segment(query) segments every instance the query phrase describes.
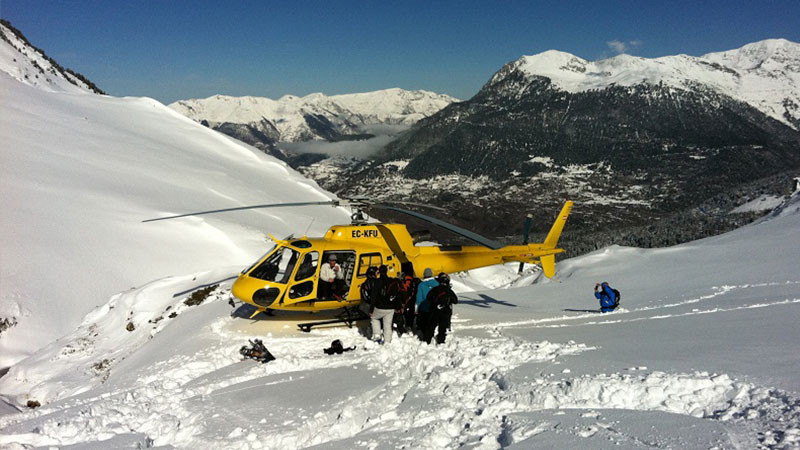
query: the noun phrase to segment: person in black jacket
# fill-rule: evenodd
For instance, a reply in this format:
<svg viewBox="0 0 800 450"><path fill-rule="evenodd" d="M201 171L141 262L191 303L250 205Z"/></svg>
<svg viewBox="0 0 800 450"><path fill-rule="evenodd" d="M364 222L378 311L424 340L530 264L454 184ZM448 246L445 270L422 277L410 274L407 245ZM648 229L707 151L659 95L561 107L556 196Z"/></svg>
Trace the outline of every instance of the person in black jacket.
<svg viewBox="0 0 800 450"><path fill-rule="evenodd" d="M366 272L366 279L360 287L360 291L362 302L362 304L369 306L373 304L373 300L371 297L371 292L377 279L378 267L369 267Z"/></svg>
<svg viewBox="0 0 800 450"><path fill-rule="evenodd" d="M397 279L392 280L390 291L390 295L396 295L396 308L394 316L394 324L399 336L407 332L412 331L414 322L416 294L412 276L401 273Z"/></svg>
<svg viewBox="0 0 800 450"><path fill-rule="evenodd" d="M380 276L375 281L369 292L369 296L372 301L370 305L370 313L372 332L372 339L377 341L382 344L391 342L392 338L392 324L395 307L396 296L390 294L390 280L387 273L388 269L386 265L381 265L379 269ZM383 327L383 336L381 339L379 335L381 324Z"/></svg>
<svg viewBox="0 0 800 450"><path fill-rule="evenodd" d="M445 273L440 273L436 279L439 285L431 289L426 298L430 306L430 316L423 330L423 340L429 345L438 326L438 333L436 337L437 344L441 344L445 342L447 331L451 324L452 309L452 305L458 303L458 299L450 285L450 277Z"/></svg>

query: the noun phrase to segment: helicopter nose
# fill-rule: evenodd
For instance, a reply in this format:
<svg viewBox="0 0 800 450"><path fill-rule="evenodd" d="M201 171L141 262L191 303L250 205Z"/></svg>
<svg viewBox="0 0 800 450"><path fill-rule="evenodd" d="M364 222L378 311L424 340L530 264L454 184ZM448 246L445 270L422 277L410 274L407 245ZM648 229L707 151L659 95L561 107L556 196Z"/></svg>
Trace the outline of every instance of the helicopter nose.
<svg viewBox="0 0 800 450"><path fill-rule="evenodd" d="M280 297L281 291L279 287L266 285L262 280L257 280L244 276L240 276L232 286L232 294L241 301L261 307L269 307L276 299Z"/></svg>

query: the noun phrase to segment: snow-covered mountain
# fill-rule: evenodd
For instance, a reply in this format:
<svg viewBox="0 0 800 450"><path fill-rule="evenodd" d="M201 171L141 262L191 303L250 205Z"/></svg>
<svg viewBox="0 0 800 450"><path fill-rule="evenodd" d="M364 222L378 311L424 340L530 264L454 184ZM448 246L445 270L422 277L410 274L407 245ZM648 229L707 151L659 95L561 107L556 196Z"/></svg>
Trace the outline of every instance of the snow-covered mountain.
<svg viewBox="0 0 800 450"><path fill-rule="evenodd" d="M568 53L553 50L530 56L524 56L503 68L489 82L490 86L499 82L512 73L518 71L529 76L541 76L550 79L555 87L571 93L604 89L612 86L632 86L640 84L662 85L691 90L701 86L710 87L723 94L750 104L766 114L800 130L800 44L783 39L771 39L748 44L738 49L695 57L686 55L668 56L650 59L623 54L610 58L597 61L588 61Z"/></svg>
<svg viewBox="0 0 800 450"><path fill-rule="evenodd" d="M796 129L800 129L800 45L783 39L776 39L762 41L746 45L741 48L724 52L706 54L701 58L735 70L739 75L738 86L734 85L731 89L735 96L755 106L769 115L789 123Z"/></svg>
<svg viewBox="0 0 800 450"><path fill-rule="evenodd" d="M371 133L369 127L379 125L397 125L408 126L440 110L458 99L426 91L409 91L396 88L372 92L329 96L317 93L301 97L286 95L277 100L261 97L234 97L217 95L204 99L181 100L168 106L197 122L204 122L216 129L228 124L247 126L277 142L296 142L319 139L334 141Z"/></svg>
<svg viewBox="0 0 800 450"><path fill-rule="evenodd" d="M69 69L65 69L39 49L29 43L22 33L5 20L0 20L0 70L22 83L52 92L91 92L103 94L101 90L90 81L81 75Z"/></svg>
<svg viewBox="0 0 800 450"><path fill-rule="evenodd" d="M753 218L727 212L739 206L733 198L747 202L762 194L784 196L790 184L783 181L800 169L800 132L796 125L800 70L799 45L782 39L755 43L734 51L697 57L682 55L650 59L627 55L591 62L564 52L550 51L509 62L493 75L473 98L451 105L412 126L410 130L393 140L370 162L349 166L320 163L301 169L338 194L377 197L399 192L418 202L427 202L454 210L459 222L499 238L517 235L527 213L532 213L540 229L551 218L540 211L554 210L567 197L585 205L572 230L583 234L582 252L615 242L641 246L668 245L732 229ZM763 193L744 186L756 182ZM709 221L683 220L698 215ZM663 228L664 233L654 233L651 227ZM672 221L669 227L658 222L668 219Z"/></svg>
<svg viewBox="0 0 800 450"><path fill-rule="evenodd" d="M266 249L265 231L281 237L310 228L309 232L321 234L329 224L349 221L349 212L335 208L298 209L183 219L169 222L140 223L145 219L163 215L239 205L328 199L330 195L280 161L192 121L150 98L116 98L97 94L58 77L46 68L40 54L19 42L0 41L0 236L0 323L15 324L9 328L0 327L0 368L6 367L75 328L86 313L116 293L171 274L178 275L229 265L242 268ZM49 75L35 78L37 64Z"/></svg>

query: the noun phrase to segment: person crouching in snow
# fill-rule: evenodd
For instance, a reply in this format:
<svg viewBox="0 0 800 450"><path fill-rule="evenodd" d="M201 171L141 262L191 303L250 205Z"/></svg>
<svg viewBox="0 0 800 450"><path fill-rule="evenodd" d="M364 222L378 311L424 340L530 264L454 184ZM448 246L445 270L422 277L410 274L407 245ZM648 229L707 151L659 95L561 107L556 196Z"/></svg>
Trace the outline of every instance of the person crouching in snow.
<svg viewBox="0 0 800 450"><path fill-rule="evenodd" d="M601 312L605 313L613 311L619 304L619 298L620 296L619 291L610 287L607 281L595 284L595 290L594 295L600 301Z"/></svg>

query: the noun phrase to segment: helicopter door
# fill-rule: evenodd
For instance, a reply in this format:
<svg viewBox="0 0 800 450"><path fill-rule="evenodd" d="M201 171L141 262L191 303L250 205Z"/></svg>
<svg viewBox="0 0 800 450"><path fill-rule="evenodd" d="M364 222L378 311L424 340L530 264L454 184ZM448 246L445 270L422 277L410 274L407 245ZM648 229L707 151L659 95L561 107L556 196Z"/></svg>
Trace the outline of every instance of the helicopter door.
<svg viewBox="0 0 800 450"><path fill-rule="evenodd" d="M316 274L319 263L319 253L316 251L312 251L305 254L294 278L294 284L289 291L289 299L298 299L310 295L314 292L315 284L315 278L311 278Z"/></svg>
<svg viewBox="0 0 800 450"><path fill-rule="evenodd" d="M333 289L333 293L340 296L342 300L346 299L349 293L355 269L356 255L355 251L335 250L333 251L325 251L322 256L323 265L327 262L331 256L335 256L337 261L343 273L343 280L339 280L334 283Z"/></svg>

